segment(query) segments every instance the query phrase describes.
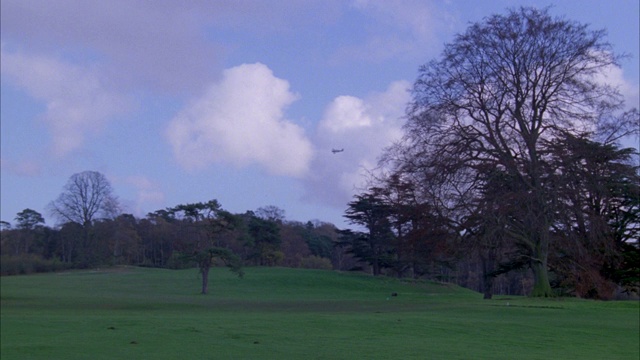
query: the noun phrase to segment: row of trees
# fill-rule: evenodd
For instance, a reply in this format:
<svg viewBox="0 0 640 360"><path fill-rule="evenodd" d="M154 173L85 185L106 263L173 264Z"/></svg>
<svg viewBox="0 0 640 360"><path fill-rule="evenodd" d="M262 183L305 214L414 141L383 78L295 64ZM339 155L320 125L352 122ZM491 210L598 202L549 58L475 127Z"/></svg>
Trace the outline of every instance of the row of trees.
<svg viewBox="0 0 640 360"><path fill-rule="evenodd" d="M379 274L416 277L426 277L450 281L482 291L488 299L497 288L493 281L527 283L520 291L530 294L534 289L535 272L531 262L541 261L536 257L537 245L531 238L537 236L528 229L532 220L531 192L517 187L517 182L501 171L492 169L489 174L483 174L473 181L486 181L477 192L468 189L443 204L441 188L429 188L429 193L405 173L394 173L350 202L346 217L353 223L362 226L362 231L341 230L339 239L357 258L370 264L374 275ZM549 233L546 268L549 272L549 288L590 298L612 298L619 286L637 293L640 282L640 247L637 240L640 236L640 178L635 167L628 163L632 150L616 148L582 139L569 138L566 143L551 145L549 156L555 170L548 174L554 193ZM470 273L476 274L479 278L470 277Z"/></svg>
<svg viewBox="0 0 640 360"><path fill-rule="evenodd" d="M273 206L267 206L240 214L233 214L224 210L216 200L181 205L152 212L142 219L120 212L117 200L106 177L99 172L87 171L72 176L58 198L49 205L49 210L62 224L55 228L46 227L41 214L28 208L17 214L14 229L9 223L3 222L1 244L3 274L71 268L83 268L107 265L131 265L172 268L197 266L203 275L202 292L207 293L208 275L210 267L225 264L242 276L242 265L281 266L348 270L356 266L356 260L339 247L335 247L337 233L334 225L317 221L305 223L286 221L283 210Z"/></svg>
<svg viewBox="0 0 640 360"><path fill-rule="evenodd" d="M421 189L398 174L388 177L383 187L373 187L350 202L345 217L365 231L339 230L331 224L316 222L303 223L286 221L283 210L270 206L240 214L232 214L222 209L217 201L179 205L150 213L143 219L114 211L118 206L109 186L105 186L99 200L95 200L92 181L109 185L105 178L97 172L85 172L72 176L60 197L49 206L53 214L64 210L59 204L61 199L74 199L75 206L67 206L64 216L59 214L62 225L55 228L46 227L41 214L28 208L17 214L14 228L3 221L1 243L3 274L122 264L171 268L198 267L202 274L202 292L207 293L209 268L225 264L242 276L242 264L370 271L374 275L422 277L457 283L484 292L488 298L494 292L516 294L526 293L532 276L523 271L530 258L525 248L508 238L513 231L507 218L516 214L522 199L512 199L518 193L505 190L510 181L476 199L475 211L459 221L447 217L432 203L422 201ZM578 171L565 171L569 176L564 195L574 206L559 217L555 227L551 264L557 287L572 289L581 296L604 297L603 287L619 284L637 289L640 251L632 239L638 236L638 182L633 183L634 169L623 162L630 152L579 140L576 145L597 147L583 153L589 155L588 159L579 158L578 152L558 152L568 157L564 165L568 168L583 163L601 170L596 172L579 167L585 174L577 178ZM612 244L602 231L607 229L616 234ZM582 206L588 200L593 206Z"/></svg>
<svg viewBox="0 0 640 360"><path fill-rule="evenodd" d="M637 109L624 112L623 96L616 89L603 82L604 74L618 64L619 59L604 39L605 31L592 31L585 25L550 16L547 10L522 8L503 15L495 15L475 24L445 47L443 56L423 66L412 90L413 99L408 108L404 138L386 151L381 163L382 170L373 186L350 202L347 217L367 230L360 232L343 232L342 238L372 264L375 274L385 267L399 274L421 275L437 265L468 264L471 257L482 274L485 296L490 299L497 275L528 270L531 281L528 291L533 296L554 296L552 285L585 297L610 298L618 284L638 291L640 273L640 194L637 149L621 149L619 139L639 133L640 121Z"/></svg>

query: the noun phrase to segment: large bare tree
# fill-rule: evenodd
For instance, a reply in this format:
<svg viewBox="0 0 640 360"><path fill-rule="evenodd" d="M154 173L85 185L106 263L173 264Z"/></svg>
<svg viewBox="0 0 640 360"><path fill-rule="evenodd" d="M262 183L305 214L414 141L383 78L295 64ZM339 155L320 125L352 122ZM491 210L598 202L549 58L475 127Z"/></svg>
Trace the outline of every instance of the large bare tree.
<svg viewBox="0 0 640 360"><path fill-rule="evenodd" d="M620 57L615 55L602 30L590 30L588 26L564 19L552 17L547 10L522 8L508 11L505 15L494 15L472 25L445 47L441 57L423 66L413 88L404 141L390 151L386 158L395 162L397 169L422 182L424 195L454 220L459 220L473 210L470 199L480 197L489 179L479 175L491 169L509 181L504 190L512 195L494 201L517 199L503 218L510 221L504 225L505 235L525 248L534 277L532 296L552 296L548 273L548 262L555 198L544 167L545 156L544 143L563 133L598 135L600 131L609 131L608 138L618 138L636 117L620 115L623 104L622 97L616 89L602 82L604 70L617 66Z"/></svg>
<svg viewBox="0 0 640 360"><path fill-rule="evenodd" d="M77 239L77 249L78 255L77 262L79 266L92 266L101 262L98 249L101 244L95 243L95 237L93 233L95 221L102 218L116 218L120 211L118 201L108 180L102 173L94 171L85 171L71 176L57 199L51 202L48 207L51 214L68 229L74 229L73 223L79 225L82 232L82 239Z"/></svg>
<svg viewBox="0 0 640 360"><path fill-rule="evenodd" d="M92 221L99 217L114 217L118 215L119 209L118 201L108 180L102 173L94 171L85 171L71 176L58 198L49 204L50 213L61 222L73 222L81 225L84 227L91 225Z"/></svg>

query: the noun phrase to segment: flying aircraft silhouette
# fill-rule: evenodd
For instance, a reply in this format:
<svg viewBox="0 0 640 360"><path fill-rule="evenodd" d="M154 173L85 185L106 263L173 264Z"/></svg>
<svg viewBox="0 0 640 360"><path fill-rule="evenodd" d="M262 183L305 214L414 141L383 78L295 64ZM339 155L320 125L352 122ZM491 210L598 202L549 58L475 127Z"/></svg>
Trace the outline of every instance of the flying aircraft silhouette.
<svg viewBox="0 0 640 360"><path fill-rule="evenodd" d="M333 152L331 153L337 154L335 153L343 152L344 150L344 148L340 149L334 149L330 150Z"/></svg>

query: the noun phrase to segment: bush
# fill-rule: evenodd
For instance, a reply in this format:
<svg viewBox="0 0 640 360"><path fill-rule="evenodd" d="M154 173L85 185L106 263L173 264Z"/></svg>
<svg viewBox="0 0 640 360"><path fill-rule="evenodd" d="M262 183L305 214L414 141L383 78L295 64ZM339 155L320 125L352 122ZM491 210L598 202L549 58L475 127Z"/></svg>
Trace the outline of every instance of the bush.
<svg viewBox="0 0 640 360"><path fill-rule="evenodd" d="M197 266L197 263L190 257L182 253L178 252L173 252L171 256L167 261L166 267L170 269L178 270L183 269L193 268Z"/></svg>
<svg viewBox="0 0 640 360"><path fill-rule="evenodd" d="M313 255L308 257L303 258L301 262L301 267L308 269L313 269L332 270L332 264L330 259L325 258Z"/></svg>
<svg viewBox="0 0 640 360"><path fill-rule="evenodd" d="M23 254L14 256L4 255L0 256L0 275L15 275L48 272L52 272L64 270L71 268L70 265L63 263L56 259L45 259L38 255L32 254Z"/></svg>

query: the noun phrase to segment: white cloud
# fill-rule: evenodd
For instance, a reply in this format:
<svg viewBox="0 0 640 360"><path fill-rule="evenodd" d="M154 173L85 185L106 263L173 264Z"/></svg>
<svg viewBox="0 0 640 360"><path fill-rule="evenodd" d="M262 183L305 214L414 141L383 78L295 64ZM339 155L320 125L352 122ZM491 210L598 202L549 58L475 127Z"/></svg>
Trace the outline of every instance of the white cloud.
<svg viewBox="0 0 640 360"><path fill-rule="evenodd" d="M335 98L326 111L324 118L321 124L321 128L333 133L340 133L348 131L355 128L372 126L372 122L370 117L367 113L367 106L362 99L351 96L340 96Z"/></svg>
<svg viewBox="0 0 640 360"><path fill-rule="evenodd" d="M107 90L97 73L95 69L68 64L50 57L30 55L18 52L7 52L3 43L1 50L0 72L18 86L22 88L31 96L46 103L46 111L43 117L50 128L53 143L52 148L55 155L63 156L83 146L86 133L99 131L110 118L128 109L128 103L125 97Z"/></svg>
<svg viewBox="0 0 640 360"><path fill-rule="evenodd" d="M638 86L630 83L625 77L622 68L614 66L610 66L602 70L597 79L600 83L605 83L613 87L618 89L625 100L625 104L627 108L640 108L640 90Z"/></svg>
<svg viewBox="0 0 640 360"><path fill-rule="evenodd" d="M2 1L2 36L5 41L13 41L81 58L94 58L106 64L112 78L121 84L136 85L143 83L164 91L187 90L203 84L203 74L209 73L216 58L216 48L206 43L198 28L202 25L200 12L187 5L170 1L156 1L152 2L121 0L99 1L66 0L62 1L32 0L27 3L20 1Z"/></svg>
<svg viewBox="0 0 640 360"><path fill-rule="evenodd" d="M302 128L284 117L284 109L298 97L289 90L289 85L287 81L277 78L267 66L257 63L241 65L224 71L221 81L212 85L202 97L193 101L172 120L167 131L167 136L172 146L175 157L182 166L189 169L203 168L212 163L227 163L241 167L254 164L264 167L270 174L300 177L306 173L313 153L312 145L306 137Z"/></svg>
<svg viewBox="0 0 640 360"><path fill-rule="evenodd" d="M0 169L2 169L2 172L6 172L14 175L25 177L35 177L40 175L42 171L42 166L38 162L31 160L21 161L17 162L9 160L4 158L0 158Z"/></svg>
<svg viewBox="0 0 640 360"><path fill-rule="evenodd" d="M151 89L175 95L199 93L202 89L220 70L220 59L236 48L218 34L233 31L256 33L262 35L284 31L297 31L304 26L331 20L339 8L340 2L335 0L275 1L253 0L234 1L222 0L191 0L187 2L169 0L145 1L123 0L93 1L79 0L2 0L1 20L3 40L18 42L81 58L86 57L100 60L110 72L110 76L119 84L137 87L141 85Z"/></svg>
<svg viewBox="0 0 640 360"><path fill-rule="evenodd" d="M136 215L143 216L152 209L155 209L165 202L165 194L160 189L159 184L142 175L134 175L125 178L123 182L128 185L133 187L135 192L135 200L133 205L134 209L133 210Z"/></svg>
<svg viewBox="0 0 640 360"><path fill-rule="evenodd" d="M435 30L436 21L435 23L436 15L436 10L434 6L427 2L419 0L354 0L354 7L376 18L382 23L392 26L398 30L402 31L415 38L421 40L431 39Z"/></svg>
<svg viewBox="0 0 640 360"><path fill-rule="evenodd" d="M310 176L305 179L307 198L336 206L344 206L358 190L362 190L367 184L367 173L376 167L378 158L384 149L402 136L402 126L405 107L409 100L409 82L398 81L391 84L384 92L372 94L363 99L351 96L338 96L327 106L323 118L318 126L317 143L319 150L314 159ZM331 148L344 148L344 152L333 154Z"/></svg>

